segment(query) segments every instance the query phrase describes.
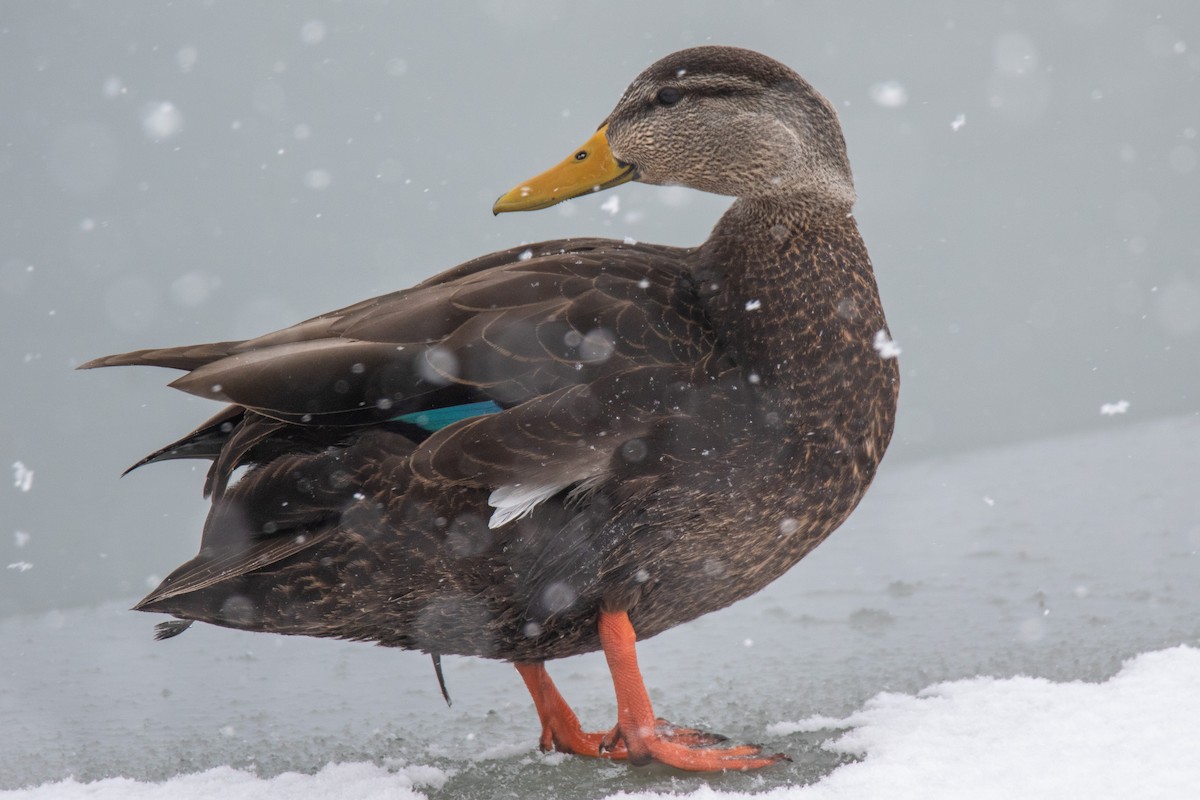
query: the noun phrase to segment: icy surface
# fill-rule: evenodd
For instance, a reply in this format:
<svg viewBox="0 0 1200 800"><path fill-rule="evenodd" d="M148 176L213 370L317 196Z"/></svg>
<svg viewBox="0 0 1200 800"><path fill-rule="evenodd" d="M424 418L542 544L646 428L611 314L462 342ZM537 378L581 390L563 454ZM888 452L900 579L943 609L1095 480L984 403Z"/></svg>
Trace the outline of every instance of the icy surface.
<svg viewBox="0 0 1200 800"><path fill-rule="evenodd" d="M1143 780L1166 798L1187 767L1175 748L1195 742L1195 689L1200 683L1195 650L1173 649L1120 665L1138 654L1200 643L1200 505L1193 482L1200 471L1200 419L1181 418L1131 425L1118 417L1108 431L883 468L872 492L846 526L784 578L748 600L642 643L639 652L652 699L661 715L791 754L794 762L750 775L692 776L657 767L642 769L536 752L536 715L516 673L507 664L449 657L444 665L454 707L443 704L427 657L365 645L242 633L200 625L168 642L153 642L149 617L113 605L0 620L5 653L0 684L0 788L120 777L157 783L223 766L250 771L265 780L289 771L318 775L277 785L225 770L205 778L305 797L341 798L324 769L349 762L371 798L373 782L438 798L542 797L597 798L620 792L792 792L817 783L804 797L876 796L871 780L888 781L894 797L986 797L1005 768L1029 781L1107 774L1141 760ZM594 654L550 664L550 671L588 728L612 724L611 686L602 658ZM405 786L416 764L445 774L445 785ZM1006 796L1038 797L1041 784L1028 783ZM181 777L157 795L187 797Z"/></svg>
<svg viewBox="0 0 1200 800"><path fill-rule="evenodd" d="M765 792L719 791L705 784L683 796L700 799L760 797L781 800L831 800L850 797L936 800L1087 797L1168 800L1188 798L1200 783L1200 759L1194 758L1195 720L1200 717L1200 650L1184 646L1137 656L1105 683L1059 683L1024 676L1005 680L978 678L938 684L916 694L882 693L843 721L819 716L794 725L780 724L767 728L781 733L843 728L849 732L822 745L827 750L864 758L839 767L814 785L780 786ZM111 778L84 785L73 779L0 794L4 800L69 800L76 798L124 800L188 800L219 795L230 800L348 800L428 798L413 787L443 788L450 776L437 767L419 766L391 769L367 763L328 764L314 775L290 773L262 779L248 771L222 767L152 783ZM620 791L609 798L640 800L681 796L675 793ZM540 758L547 769L557 769L567 758L560 755ZM524 748L513 748L508 758L522 756Z"/></svg>

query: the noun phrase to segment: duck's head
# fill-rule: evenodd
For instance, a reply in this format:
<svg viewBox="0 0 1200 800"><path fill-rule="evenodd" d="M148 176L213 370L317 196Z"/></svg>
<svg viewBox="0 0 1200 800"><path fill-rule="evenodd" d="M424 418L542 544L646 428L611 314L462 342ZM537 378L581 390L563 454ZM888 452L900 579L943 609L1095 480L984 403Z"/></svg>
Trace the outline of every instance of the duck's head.
<svg viewBox="0 0 1200 800"><path fill-rule="evenodd" d="M854 189L842 132L833 106L792 69L755 51L723 46L703 46L676 52L653 64L636 78L595 134L558 166L513 188L494 204L494 213L545 208L576 196L602 190L632 180L653 184L677 184L713 193L750 199L810 195L846 208L854 203Z"/></svg>

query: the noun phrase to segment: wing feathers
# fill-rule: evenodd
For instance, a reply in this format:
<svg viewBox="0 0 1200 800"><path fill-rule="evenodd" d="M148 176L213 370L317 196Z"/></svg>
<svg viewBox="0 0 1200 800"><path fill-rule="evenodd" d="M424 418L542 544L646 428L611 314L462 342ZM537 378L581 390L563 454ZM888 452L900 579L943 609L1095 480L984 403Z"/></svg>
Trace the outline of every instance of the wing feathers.
<svg viewBox="0 0 1200 800"><path fill-rule="evenodd" d="M237 465L278 463L338 442L339 432L381 425L402 433L417 447L406 463L415 478L438 485L465 485L488 490L494 528L518 519L564 489L602 486L623 443L647 434L663 413L657 393L679 380L688 381L723 359L687 272L691 250L580 239L531 245L476 259L410 289L359 303L251 340L144 351L98 359L85 365L153 364L190 370L171 386L196 395L231 403L246 413L227 438L223 430L200 431L150 458L197 456L215 458L208 485L219 502ZM280 557L282 544L260 550L255 543L238 569ZM487 409L489 415L471 418L462 409Z"/></svg>

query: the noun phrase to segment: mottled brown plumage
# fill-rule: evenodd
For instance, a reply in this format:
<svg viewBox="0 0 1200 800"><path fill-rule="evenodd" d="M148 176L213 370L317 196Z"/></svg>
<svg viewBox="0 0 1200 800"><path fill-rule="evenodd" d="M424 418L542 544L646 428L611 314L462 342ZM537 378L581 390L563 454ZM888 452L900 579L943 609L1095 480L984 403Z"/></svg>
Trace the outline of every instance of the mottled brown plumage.
<svg viewBox="0 0 1200 800"><path fill-rule="evenodd" d="M850 212L855 195L840 129L830 104L789 68L751 51L703 46L668 56L636 78L602 128L616 163L646 183L676 183L738 197L702 246L686 249L590 239L552 241L485 256L406 290L360 303L257 339L140 352L100 359L84 366L149 364L186 370L172 386L231 404L211 421L146 460L186 457L213 459L207 486L214 500L198 556L169 575L137 608L242 629L366 640L438 654L470 654L531 664L598 649L600 612L626 615L642 639L748 596L784 573L845 520L871 482L892 433L898 386L897 364L872 346L886 326L869 259ZM416 414L489 401L499 409L429 432ZM537 674L523 672L542 713ZM234 483L230 474L245 464L252 468Z"/></svg>

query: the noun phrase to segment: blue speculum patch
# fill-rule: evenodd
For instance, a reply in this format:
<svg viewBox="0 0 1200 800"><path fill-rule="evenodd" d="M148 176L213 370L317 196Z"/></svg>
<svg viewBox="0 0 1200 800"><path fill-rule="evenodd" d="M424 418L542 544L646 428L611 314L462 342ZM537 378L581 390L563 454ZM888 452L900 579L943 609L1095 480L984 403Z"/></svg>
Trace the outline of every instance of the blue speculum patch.
<svg viewBox="0 0 1200 800"><path fill-rule="evenodd" d="M503 408L493 401L484 401L407 413L395 417L390 421L397 421L411 424L429 432L435 432L462 420L500 412Z"/></svg>

